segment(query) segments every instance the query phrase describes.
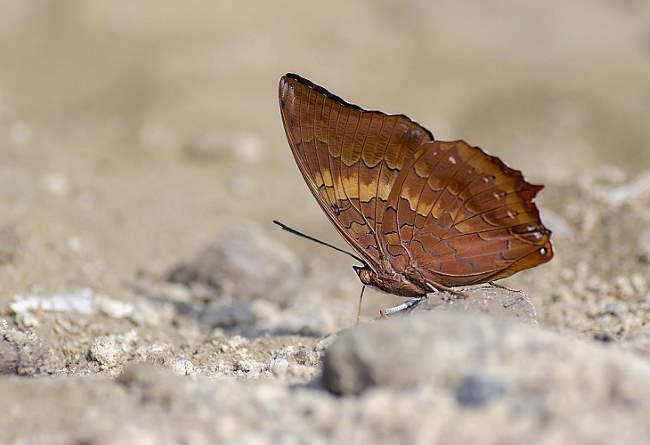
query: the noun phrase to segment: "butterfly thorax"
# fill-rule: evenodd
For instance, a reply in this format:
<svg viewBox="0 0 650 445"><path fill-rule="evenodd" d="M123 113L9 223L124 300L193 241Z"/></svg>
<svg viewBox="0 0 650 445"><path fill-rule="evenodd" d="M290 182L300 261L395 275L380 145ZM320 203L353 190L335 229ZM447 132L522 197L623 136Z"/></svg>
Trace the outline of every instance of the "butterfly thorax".
<svg viewBox="0 0 650 445"><path fill-rule="evenodd" d="M375 287L382 291L392 294L411 298L426 295L427 291L415 283L409 280L405 275L395 272L386 273L379 275L368 266L360 267L355 266L354 269L363 284Z"/></svg>

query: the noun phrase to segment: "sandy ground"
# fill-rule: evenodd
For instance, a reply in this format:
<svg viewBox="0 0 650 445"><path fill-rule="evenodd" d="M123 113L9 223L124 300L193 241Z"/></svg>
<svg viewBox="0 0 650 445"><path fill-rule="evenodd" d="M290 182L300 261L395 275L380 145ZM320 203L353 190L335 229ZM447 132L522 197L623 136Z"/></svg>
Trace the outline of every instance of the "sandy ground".
<svg viewBox="0 0 650 445"><path fill-rule="evenodd" d="M190 2L0 1L0 299L0 443L340 443L347 440L402 443L638 443L649 442L650 347L650 6L640 1L515 2L388 2ZM504 281L522 294L478 287L464 304L432 299L416 313L389 322L375 320L379 308L399 303L400 299L367 291L360 327L354 326L359 285L348 258L283 233L270 223L275 218L342 246L308 191L291 159L277 108L277 83L281 73L295 71L361 106L408 114L444 140L466 139L524 171L528 180L547 185L538 201L544 222L553 230L556 256L552 262ZM530 372L537 363L545 372Z"/></svg>

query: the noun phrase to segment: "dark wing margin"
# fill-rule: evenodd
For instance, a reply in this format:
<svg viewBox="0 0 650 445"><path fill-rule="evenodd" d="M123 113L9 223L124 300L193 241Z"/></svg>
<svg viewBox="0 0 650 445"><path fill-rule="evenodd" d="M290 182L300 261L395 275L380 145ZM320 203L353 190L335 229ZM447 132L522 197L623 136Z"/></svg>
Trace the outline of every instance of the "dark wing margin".
<svg viewBox="0 0 650 445"><path fill-rule="evenodd" d="M286 134L296 162L305 181L319 204L339 232L376 272L381 269L381 260L386 257L381 227L388 198L401 169L423 143L434 140L430 131L403 115L391 115L375 110L367 110L346 101L310 81L295 74L287 74L280 79L279 90L280 109Z"/></svg>

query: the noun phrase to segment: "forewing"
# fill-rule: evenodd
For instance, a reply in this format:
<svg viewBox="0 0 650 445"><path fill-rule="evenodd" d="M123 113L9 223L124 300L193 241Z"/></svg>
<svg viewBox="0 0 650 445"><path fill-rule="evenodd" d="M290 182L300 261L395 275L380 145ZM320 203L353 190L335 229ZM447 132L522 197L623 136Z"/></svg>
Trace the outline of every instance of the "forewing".
<svg viewBox="0 0 650 445"><path fill-rule="evenodd" d="M506 166L502 161L463 141L447 142L437 141L423 144L401 173L389 198L389 204L383 222L383 231L390 262L396 270L405 272L412 280L451 286L477 284L509 276L519 271L549 261L553 255L550 239L551 232L543 226L533 199L542 187L526 182L521 173Z"/></svg>
<svg viewBox="0 0 650 445"><path fill-rule="evenodd" d="M432 133L403 115L389 115L379 111L369 111L349 103L307 80L294 74L287 74L281 78L279 88L280 107L285 131L297 164L310 189L321 207L344 238L377 271L380 267L384 243L380 242L382 233L381 226L387 200L401 169L422 143L433 140Z"/></svg>

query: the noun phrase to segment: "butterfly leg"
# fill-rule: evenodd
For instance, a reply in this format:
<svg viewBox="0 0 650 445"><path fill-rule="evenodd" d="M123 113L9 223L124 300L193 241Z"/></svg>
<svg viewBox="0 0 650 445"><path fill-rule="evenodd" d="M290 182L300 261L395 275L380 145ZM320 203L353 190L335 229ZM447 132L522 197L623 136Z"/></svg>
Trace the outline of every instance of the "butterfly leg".
<svg viewBox="0 0 650 445"><path fill-rule="evenodd" d="M457 291L451 288L437 283L433 284L428 282L426 283L429 289L434 292L445 291L453 295L457 298L464 299L468 297L468 295L462 292Z"/></svg>
<svg viewBox="0 0 650 445"><path fill-rule="evenodd" d="M358 326L360 319L360 315L362 306L362 302L363 296L365 289L365 284L362 288L359 298L357 315L356 319L356 323Z"/></svg>
<svg viewBox="0 0 650 445"><path fill-rule="evenodd" d="M412 298L401 304L396 306L380 310L380 315L385 318L389 316L399 312L412 310L415 307L424 299L427 297L425 296L419 297Z"/></svg>
<svg viewBox="0 0 650 445"><path fill-rule="evenodd" d="M522 291L521 289L517 289L508 287L492 282L488 282L488 284L494 287L513 292L521 293Z"/></svg>

